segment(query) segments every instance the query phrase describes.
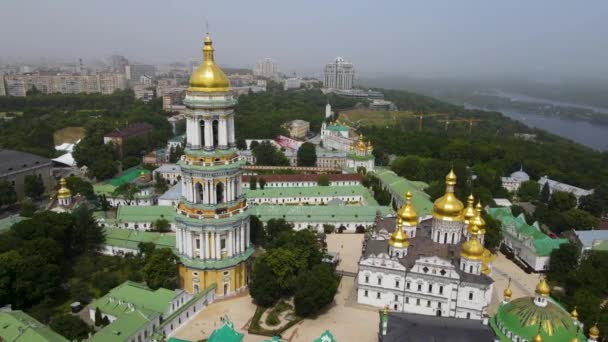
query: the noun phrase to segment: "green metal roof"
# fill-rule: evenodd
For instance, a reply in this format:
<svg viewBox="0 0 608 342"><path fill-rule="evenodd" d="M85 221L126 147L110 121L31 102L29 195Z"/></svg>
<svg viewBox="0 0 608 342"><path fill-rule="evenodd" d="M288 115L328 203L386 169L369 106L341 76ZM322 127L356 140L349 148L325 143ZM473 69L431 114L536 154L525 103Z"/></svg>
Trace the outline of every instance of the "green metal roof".
<svg viewBox="0 0 608 342"><path fill-rule="evenodd" d="M26 219L26 218L22 217L18 215L13 215L0 219L0 233L9 230L11 226L17 223Z"/></svg>
<svg viewBox="0 0 608 342"><path fill-rule="evenodd" d="M569 341L575 336L577 336L577 328L569 314L559 303L548 297L548 303L546 307L540 307L534 304L534 297L525 297L515 299L505 304L500 305L495 316L491 318L490 324L496 335L501 342L513 341L502 333L500 326L514 334L531 342L534 336L539 332L539 321L543 321L541 332L540 332L544 342L556 342ZM579 341L587 341L587 339L581 331L578 334Z"/></svg>
<svg viewBox="0 0 608 342"><path fill-rule="evenodd" d="M132 182L133 180L137 179L142 172L149 175L150 171L144 168L139 167L135 167L124 171L119 175L109 181L110 184L117 187L123 184Z"/></svg>
<svg viewBox="0 0 608 342"><path fill-rule="evenodd" d="M355 153L348 153L347 156L348 159L357 160L361 161L370 160L376 158L372 155L374 154L364 155L358 155Z"/></svg>
<svg viewBox="0 0 608 342"><path fill-rule="evenodd" d="M168 309L172 301L182 290L170 290L162 288L153 290L142 284L130 281L126 281L113 289L104 296L92 302L89 307L94 309L98 308L104 313L119 317L131 311L128 304L132 304L137 309L141 311L145 314L154 314L152 313L164 314Z"/></svg>
<svg viewBox="0 0 608 342"><path fill-rule="evenodd" d="M68 342L68 340L55 332L45 325L41 323L32 317L21 311L12 311L8 312L0 312L0 340L4 341L19 342Z"/></svg>
<svg viewBox="0 0 608 342"><path fill-rule="evenodd" d="M412 203L419 216L424 216L432 214L433 203L430 200L430 196L423 191L428 187L427 183L419 181L412 181L399 176L392 171L378 166L373 173L385 186L389 188L392 193L399 196L404 202L404 196L407 191L411 192L413 196L412 199Z"/></svg>
<svg viewBox="0 0 608 342"><path fill-rule="evenodd" d="M349 186L323 186L301 187L292 187L270 188L252 190L248 189L244 189L243 191L246 198L270 198L293 197L334 197L357 196L362 196L369 205L378 205L376 201L368 189L361 185L353 185Z"/></svg>
<svg viewBox="0 0 608 342"><path fill-rule="evenodd" d="M176 209L172 206L119 206L117 213L117 222L153 222L159 219L165 219L171 223L175 222Z"/></svg>
<svg viewBox="0 0 608 342"><path fill-rule="evenodd" d="M527 224L523 213L516 217L513 216L510 208L501 207L499 208L489 208L487 211L490 216L500 221L501 223L501 230L503 234L510 235L508 231L508 227L514 227L518 235L524 239L531 238L537 255L542 256L549 256L553 250L559 248L560 244L568 243L568 239L554 239L548 236L541 231L536 222L532 225Z"/></svg>
<svg viewBox="0 0 608 342"><path fill-rule="evenodd" d="M93 342L118 342L129 341L129 339L142 329L148 325L153 317L147 316L138 310L136 310L123 314L122 316L94 334L88 341Z"/></svg>
<svg viewBox="0 0 608 342"><path fill-rule="evenodd" d="M385 206L292 206L288 205L284 206L276 205L252 205L249 210L251 214L257 216L261 221L265 222L271 219L278 219L282 218L289 222L340 222L359 221L374 222L378 210L383 217L392 212L392 208Z"/></svg>
<svg viewBox="0 0 608 342"><path fill-rule="evenodd" d="M233 326L232 322L228 321L224 321L223 326L213 331L209 337L207 341L210 342L240 342L243 340L244 334L236 331Z"/></svg>
<svg viewBox="0 0 608 342"><path fill-rule="evenodd" d="M331 125L327 125L327 130L334 131L349 131L350 129L349 127L344 125L338 124L329 124Z"/></svg>
<svg viewBox="0 0 608 342"><path fill-rule="evenodd" d="M337 341L334 337L329 330L326 330L320 337L314 340L314 342L337 342Z"/></svg>
<svg viewBox="0 0 608 342"><path fill-rule="evenodd" d="M113 193L117 187L109 183L98 183L93 186L93 187L95 194L100 195L104 195L108 196L113 194Z"/></svg>
<svg viewBox="0 0 608 342"><path fill-rule="evenodd" d="M147 242L154 243L159 248L175 248L176 242L175 234L171 233L145 232L128 229L114 228L105 228L104 231L106 238L105 244L111 246L138 250L138 244L142 242Z"/></svg>

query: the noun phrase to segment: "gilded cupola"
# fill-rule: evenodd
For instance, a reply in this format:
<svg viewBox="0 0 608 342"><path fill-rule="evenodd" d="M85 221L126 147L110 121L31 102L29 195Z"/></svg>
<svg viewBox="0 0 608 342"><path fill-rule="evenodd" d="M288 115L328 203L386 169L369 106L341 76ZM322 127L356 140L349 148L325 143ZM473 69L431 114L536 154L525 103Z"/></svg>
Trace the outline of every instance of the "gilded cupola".
<svg viewBox="0 0 608 342"><path fill-rule="evenodd" d="M395 230L391 235L390 239L389 240L389 244L391 247L402 248L406 248L410 245L409 238L406 232L402 229L401 225L397 224L397 226Z"/></svg>
<svg viewBox="0 0 608 342"><path fill-rule="evenodd" d="M467 199L467 206L464 211L463 215L465 224L468 225L470 221L475 215L474 201L474 197L473 194L470 194Z"/></svg>
<svg viewBox="0 0 608 342"><path fill-rule="evenodd" d="M412 204L412 194L408 191L405 195L405 202L403 206L398 210L397 214L398 218L402 224L405 224L409 226L416 226L418 223L418 216L416 211Z"/></svg>
<svg viewBox="0 0 608 342"><path fill-rule="evenodd" d="M204 41L203 56L204 56L203 61L197 69L191 74L189 91L204 92L219 92L228 91L230 86L229 80L224 73L214 61L214 50L212 45L212 41L209 35L207 35Z"/></svg>
<svg viewBox="0 0 608 342"><path fill-rule="evenodd" d="M470 260L475 260L482 261L484 252L484 247L478 239L479 228L474 225L470 225L471 234L468 240L462 244L461 249L461 257Z"/></svg>
<svg viewBox="0 0 608 342"><path fill-rule="evenodd" d="M543 277L536 286L535 293L541 296L545 297L549 296L550 292L550 287L547 282L545 278Z"/></svg>
<svg viewBox="0 0 608 342"><path fill-rule="evenodd" d="M367 149L366 144L364 141L363 136L361 133L358 138L358 141L357 148L359 152L365 152Z"/></svg>
<svg viewBox="0 0 608 342"><path fill-rule="evenodd" d="M464 221L463 212L464 207L462 202L456 198L454 191L454 187L456 183L456 176L452 169L450 171L446 177L446 191L444 195L434 201L433 212L432 211L433 218L446 221Z"/></svg>
<svg viewBox="0 0 608 342"><path fill-rule="evenodd" d="M67 182L66 182L65 178L61 178L60 183L60 188L57 193L57 198L59 199L63 199L70 198L71 196L71 192L67 186Z"/></svg>
<svg viewBox="0 0 608 342"><path fill-rule="evenodd" d="M600 332L599 327L598 329L597 324L596 322L589 330L589 337L596 340L599 338Z"/></svg>
<svg viewBox="0 0 608 342"><path fill-rule="evenodd" d="M478 202L476 206L475 207L475 212L474 216L471 221L472 222L479 228L479 233L481 234L485 234L486 232L486 223L482 216L482 207L481 202Z"/></svg>

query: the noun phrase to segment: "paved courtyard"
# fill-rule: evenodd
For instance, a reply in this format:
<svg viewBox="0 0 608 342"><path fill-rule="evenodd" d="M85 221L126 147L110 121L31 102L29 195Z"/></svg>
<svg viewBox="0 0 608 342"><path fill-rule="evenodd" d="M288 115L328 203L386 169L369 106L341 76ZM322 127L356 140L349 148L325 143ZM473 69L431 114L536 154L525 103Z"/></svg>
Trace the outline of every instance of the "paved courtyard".
<svg viewBox="0 0 608 342"><path fill-rule="evenodd" d="M498 306L503 299L503 291L508 285L510 277L511 279L511 285L510 287L513 293L512 298L517 298L527 296L532 296L541 275L533 273L528 274L507 258L503 254L499 252L492 264L492 271L490 275L495 282L494 287L494 291L491 304L489 310L489 314L492 315L495 313Z"/></svg>
<svg viewBox="0 0 608 342"><path fill-rule="evenodd" d="M340 271L356 273L358 269L358 264L361 254L361 250L364 234L339 234L335 233L327 235L327 239L326 239L328 251L331 252L338 253L341 259L340 263L337 268Z"/></svg>

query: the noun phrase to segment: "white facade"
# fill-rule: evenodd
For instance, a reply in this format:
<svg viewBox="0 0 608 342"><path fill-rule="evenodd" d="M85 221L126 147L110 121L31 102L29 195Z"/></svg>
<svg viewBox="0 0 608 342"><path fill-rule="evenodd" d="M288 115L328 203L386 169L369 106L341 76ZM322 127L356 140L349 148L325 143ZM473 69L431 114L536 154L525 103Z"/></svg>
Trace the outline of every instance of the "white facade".
<svg viewBox="0 0 608 342"><path fill-rule="evenodd" d="M522 183L530 180L529 175L521 169L518 171L514 172L508 177L502 177L501 180L503 188L510 192L517 192L519 189Z"/></svg>
<svg viewBox="0 0 608 342"><path fill-rule="evenodd" d="M555 191L571 193L576 197L578 203L581 197L586 196L593 194L594 190L593 189L589 190L584 189L550 179L546 176L542 176L538 182L542 190L545 183L549 184L550 193L553 193Z"/></svg>
<svg viewBox="0 0 608 342"><path fill-rule="evenodd" d="M296 204L317 205L324 205L333 200L339 200L345 203L348 203L352 205L357 204L367 205L362 195L345 195L323 196L308 196L304 195L299 197L282 197L278 196L274 197L248 197L249 203L258 204L267 204L290 205Z"/></svg>
<svg viewBox="0 0 608 342"><path fill-rule="evenodd" d="M176 164L163 164L158 168L153 171L155 179L159 175L168 182L172 185L178 184L179 179L181 179L181 167Z"/></svg>
<svg viewBox="0 0 608 342"><path fill-rule="evenodd" d="M333 62L325 65L324 72L324 80L323 84L324 88L337 89L347 90L352 89L354 82L354 78L355 70L353 64L344 60L342 57L337 57Z"/></svg>
<svg viewBox="0 0 608 342"><path fill-rule="evenodd" d="M331 149L339 151L346 152L350 151L350 148L353 143L356 142L356 137L350 137L350 127L343 125L335 123L327 124L324 122L321 128L321 140L323 144L323 148L327 149Z"/></svg>
<svg viewBox="0 0 608 342"><path fill-rule="evenodd" d="M274 60L270 58L265 58L258 60L258 61L255 68L254 69L254 74L258 76L266 77L267 78L271 78L275 76L278 71L277 65L276 64Z"/></svg>
<svg viewBox="0 0 608 342"><path fill-rule="evenodd" d="M291 77L283 80L283 84L284 90L299 89L301 86L301 79L298 77Z"/></svg>

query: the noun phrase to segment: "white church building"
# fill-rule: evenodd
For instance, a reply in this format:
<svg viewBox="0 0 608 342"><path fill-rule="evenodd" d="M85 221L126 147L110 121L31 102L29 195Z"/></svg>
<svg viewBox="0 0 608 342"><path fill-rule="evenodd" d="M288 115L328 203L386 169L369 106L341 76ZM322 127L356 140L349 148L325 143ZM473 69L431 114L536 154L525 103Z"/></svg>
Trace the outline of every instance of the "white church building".
<svg viewBox="0 0 608 342"><path fill-rule="evenodd" d="M491 255L482 245L485 223L481 217L481 211L473 208L473 201L470 197L467 208L454 196L455 174L451 171L446 178L447 189L445 195L437 199L434 204L432 218L420 222L411 200L411 194L406 194L406 202L399 210L396 218L378 218L373 236L364 242L364 251L359 263L359 269L357 277L357 297L358 303L382 308L387 307L392 310L420 314L481 320L486 317L494 282L489 276Z"/></svg>

